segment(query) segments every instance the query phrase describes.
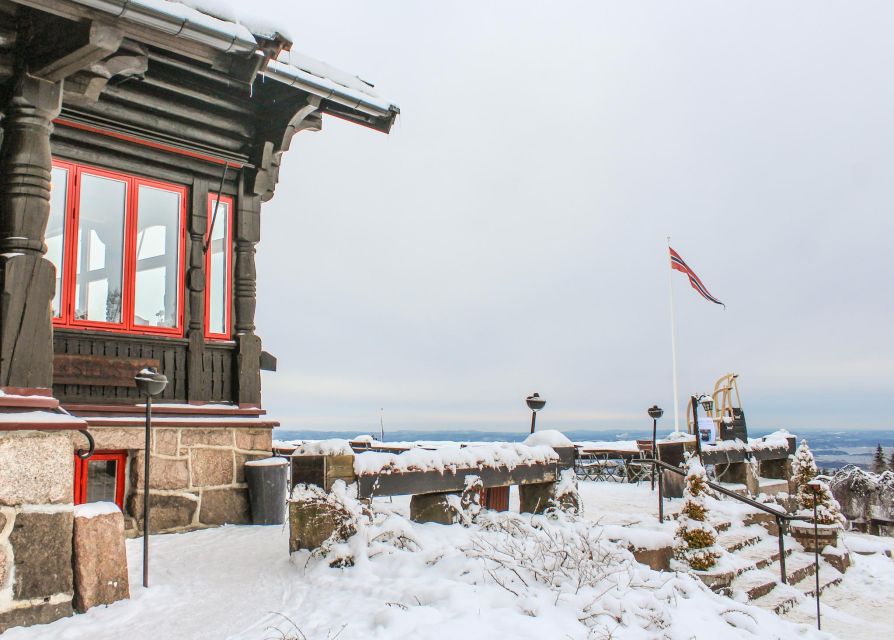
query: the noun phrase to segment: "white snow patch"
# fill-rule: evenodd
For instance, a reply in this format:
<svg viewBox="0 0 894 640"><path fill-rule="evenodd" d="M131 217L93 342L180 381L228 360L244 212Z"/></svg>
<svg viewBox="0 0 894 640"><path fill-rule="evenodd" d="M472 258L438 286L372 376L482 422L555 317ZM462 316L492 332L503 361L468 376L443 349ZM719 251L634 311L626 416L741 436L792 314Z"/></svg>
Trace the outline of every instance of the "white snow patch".
<svg viewBox="0 0 894 640"><path fill-rule="evenodd" d="M559 461L559 456L550 446L530 446L512 443L473 443L466 446L448 447L433 450L420 448L416 448L397 454L373 452L364 452L356 455L354 461L354 470L357 475L414 471L454 471L459 468L507 467L511 469L524 464L540 464Z"/></svg>
<svg viewBox="0 0 894 640"><path fill-rule="evenodd" d="M92 518L121 512L116 503L100 501L76 505L74 508L74 518Z"/></svg>
<svg viewBox="0 0 894 640"><path fill-rule="evenodd" d="M524 444L530 446L568 447L573 446L573 442L558 430L543 430L532 434L524 440Z"/></svg>
<svg viewBox="0 0 894 640"><path fill-rule="evenodd" d="M245 462L245 466L259 467L266 466L284 466L289 464L289 460L287 458L274 456L262 459L254 460Z"/></svg>
<svg viewBox="0 0 894 640"><path fill-rule="evenodd" d="M292 455L352 455L353 451L348 441L343 439L329 439L325 440L314 440L304 441L296 443L296 448Z"/></svg>

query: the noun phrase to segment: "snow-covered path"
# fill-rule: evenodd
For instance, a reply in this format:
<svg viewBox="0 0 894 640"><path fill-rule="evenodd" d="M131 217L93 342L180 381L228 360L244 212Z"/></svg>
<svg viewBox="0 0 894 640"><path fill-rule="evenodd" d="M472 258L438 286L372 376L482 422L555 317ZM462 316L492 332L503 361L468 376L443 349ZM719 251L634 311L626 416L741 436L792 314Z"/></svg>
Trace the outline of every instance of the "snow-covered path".
<svg viewBox="0 0 894 640"><path fill-rule="evenodd" d="M477 533L474 527L411 524L412 533L422 549L387 553L345 569L334 569L305 555L289 560L287 530L282 527L231 527L152 537L151 588L141 588L141 540L127 541L133 598L44 626L9 630L1 640L249 640L306 638L310 640L398 639L487 638L586 640L603 636L590 635L580 623L572 600L539 586L517 597L486 578L480 563L461 552ZM664 600L654 598L659 589L632 587L618 593L618 599L600 603L633 608L635 612L611 631L615 639L768 638L831 638L810 629L810 616L797 617L804 625L794 625L764 611L712 594L691 579L643 570L641 578L654 584L673 582L676 595ZM582 492L590 518L615 528L641 518L644 535L656 535L654 496L646 486L586 484ZM874 589L893 589L894 561L875 555L848 573L840 593L858 593L867 599ZM883 620L892 605L888 602L871 614L875 637L888 637L894 629L894 621ZM650 615L669 615L661 632L636 626L637 611ZM408 499L381 505L405 513ZM857 591L852 582L870 582ZM861 625L851 622L850 628L857 632ZM835 627L829 614L829 629Z"/></svg>

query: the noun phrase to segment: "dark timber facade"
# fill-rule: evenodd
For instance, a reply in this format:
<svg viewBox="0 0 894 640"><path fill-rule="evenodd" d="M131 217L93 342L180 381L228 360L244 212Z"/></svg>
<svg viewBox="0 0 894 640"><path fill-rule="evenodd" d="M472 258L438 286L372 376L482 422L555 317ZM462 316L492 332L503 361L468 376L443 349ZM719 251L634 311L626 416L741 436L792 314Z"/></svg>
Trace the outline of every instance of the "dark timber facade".
<svg viewBox="0 0 894 640"><path fill-rule="evenodd" d="M276 31L258 34L179 4L120 0L0 0L0 467L0 627L47 621L71 612L71 505L96 499L118 502L133 533L140 530L143 407L132 377L148 365L167 375L169 383L158 402L152 448L152 529L169 531L247 520L248 507L242 467L246 460L270 454L273 423L262 410L260 370L276 366L256 333L256 247L261 237L261 204L274 196L281 158L296 132L318 130L326 113L387 133L398 112L358 83L325 76L325 65L298 68L276 61L292 44ZM96 440L97 458L83 461L73 454L87 443L77 430L88 430Z"/></svg>

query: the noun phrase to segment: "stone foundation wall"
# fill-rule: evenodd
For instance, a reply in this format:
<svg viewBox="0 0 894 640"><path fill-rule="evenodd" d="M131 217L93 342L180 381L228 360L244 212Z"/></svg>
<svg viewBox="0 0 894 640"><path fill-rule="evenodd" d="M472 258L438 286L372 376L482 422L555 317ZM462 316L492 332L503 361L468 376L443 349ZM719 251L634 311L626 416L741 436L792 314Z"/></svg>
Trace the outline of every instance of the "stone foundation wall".
<svg viewBox="0 0 894 640"><path fill-rule="evenodd" d="M246 524L250 522L248 494L244 476L245 461L271 456L272 428L244 427L161 427L153 427L150 456L150 532L164 532L186 530L225 524ZM129 536L142 532L144 445L145 433L143 427L93 427L89 429L95 438L97 450L128 450L128 479L125 491L125 511Z"/></svg>
<svg viewBox="0 0 894 640"><path fill-rule="evenodd" d="M73 490L74 462L72 452L75 445L70 431L0 431L0 634L9 627L49 622L72 613L73 578L72 567Z"/></svg>

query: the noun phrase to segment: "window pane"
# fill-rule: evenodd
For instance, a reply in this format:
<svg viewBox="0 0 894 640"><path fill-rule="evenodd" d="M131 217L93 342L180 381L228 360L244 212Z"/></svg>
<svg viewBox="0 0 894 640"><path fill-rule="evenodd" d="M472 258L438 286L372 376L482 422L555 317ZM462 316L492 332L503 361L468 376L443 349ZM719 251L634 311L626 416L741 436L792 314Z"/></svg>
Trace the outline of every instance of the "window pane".
<svg viewBox="0 0 894 640"><path fill-rule="evenodd" d="M228 240L229 218L229 204L221 201L217 209L217 214L211 234L209 266L209 307L207 311L209 315L209 332L216 334L230 334L227 320L227 312L229 307L228 284L230 253ZM212 199L208 223L214 214L215 201Z"/></svg>
<svg viewBox="0 0 894 640"><path fill-rule="evenodd" d="M75 319L115 323L121 322L125 206L127 187L123 181L83 173L81 177L80 196L78 204L77 257L76 270Z"/></svg>
<svg viewBox="0 0 894 640"><path fill-rule="evenodd" d="M180 244L180 193L142 185L138 188L138 223L136 243L136 271L134 321L135 325L165 327L177 327L179 303L178 296Z"/></svg>
<svg viewBox="0 0 894 640"><path fill-rule="evenodd" d="M67 202L68 170L63 168L53 167L52 172L51 184L50 213L47 225L45 240L47 247L46 257L56 267L56 276L55 293L52 303L52 312L54 317L61 316L62 277L64 246L65 214Z"/></svg>
<svg viewBox="0 0 894 640"><path fill-rule="evenodd" d="M116 502L116 481L118 462L114 460L88 460L86 502L97 502L101 501L112 502Z"/></svg>

